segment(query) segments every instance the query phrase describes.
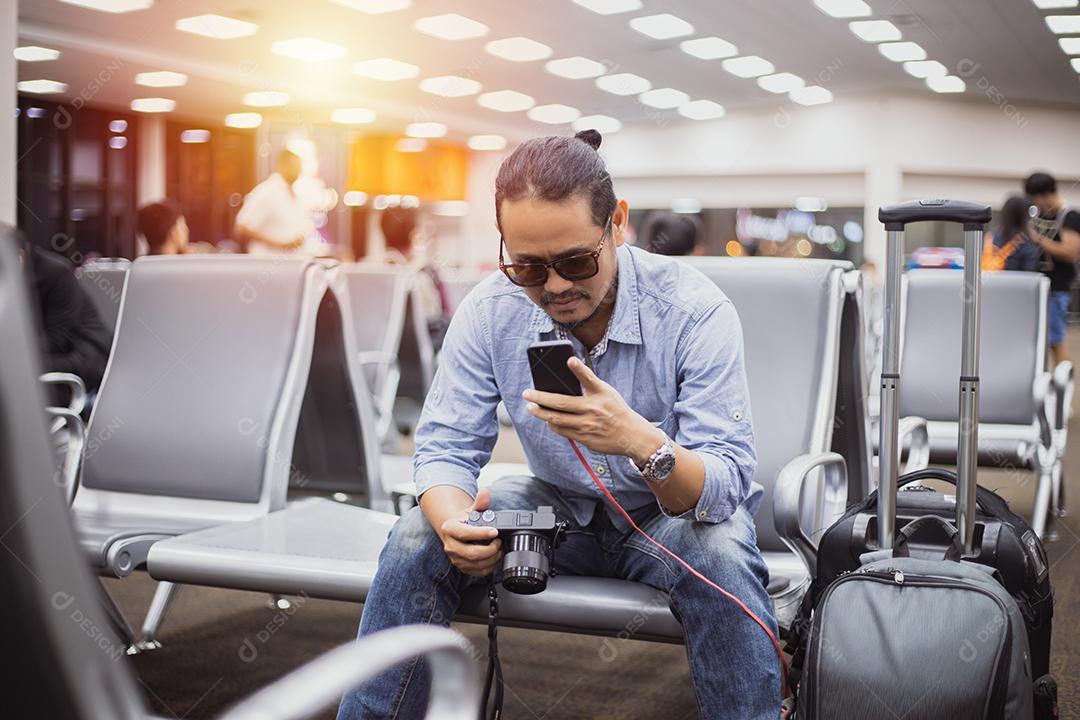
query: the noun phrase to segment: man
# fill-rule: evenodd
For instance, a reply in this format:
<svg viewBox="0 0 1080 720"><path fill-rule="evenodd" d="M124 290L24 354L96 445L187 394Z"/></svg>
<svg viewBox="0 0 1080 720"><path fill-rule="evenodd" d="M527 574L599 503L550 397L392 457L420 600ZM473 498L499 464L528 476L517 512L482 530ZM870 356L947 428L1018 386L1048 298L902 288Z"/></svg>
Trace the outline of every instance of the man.
<svg viewBox="0 0 1080 720"><path fill-rule="evenodd" d="M236 239L247 247L251 254L267 254L289 252L302 247L306 236L315 229L308 210L294 192L293 185L301 174L302 165L300 157L285 148L277 156L276 172L255 187L245 198L244 203L237 215L235 231Z"/></svg>
<svg viewBox="0 0 1080 720"><path fill-rule="evenodd" d="M447 335L440 364L417 429L414 471L420 506L407 512L393 527L363 612L359 635L410 623L450 622L466 587L483 583L500 568L502 550L494 531L464 524L470 510L552 507L568 525L567 539L554 552L556 573L626 578L667 591L683 627L701 718L740 720L775 719L779 711L779 663L769 637L737 605L691 574L634 532L594 484L567 441L575 440L593 471L642 529L746 604L775 633L764 563L756 547L753 518L763 492L751 479L756 465L739 321L732 303L704 276L681 262L624 245L629 206L617 198L599 153L600 133L585 130L576 137L542 137L523 143L502 164L496 182L496 218L505 248L503 271L484 280L458 308ZM401 665L343 699L338 718L419 718L428 692L427 666L415 661ZM569 338L579 355L568 363L585 391L581 398L533 391L526 349L533 341ZM489 458L499 430L495 406L504 401L536 477L503 478L489 490L477 490L476 475Z"/></svg>
<svg viewBox="0 0 1080 720"><path fill-rule="evenodd" d="M647 236L644 247L651 252L671 256L704 255L704 247L699 243L698 232L698 219L682 214L664 213L649 221L647 228Z"/></svg>
<svg viewBox="0 0 1080 720"><path fill-rule="evenodd" d="M145 205L137 211L137 230L147 245L147 255L171 255L187 253L189 237L188 226L178 204L171 200L163 200Z"/></svg>
<svg viewBox="0 0 1080 720"><path fill-rule="evenodd" d="M1080 257L1080 213L1066 208L1058 192L1055 178L1045 172L1037 172L1028 177L1024 184L1025 193L1038 210L1039 215L1028 227L1029 236L1041 249L1046 260L1044 272L1050 277L1050 292L1048 314L1048 335L1055 364L1071 358L1065 340L1066 317L1070 302L1070 291L1076 276L1075 264Z"/></svg>

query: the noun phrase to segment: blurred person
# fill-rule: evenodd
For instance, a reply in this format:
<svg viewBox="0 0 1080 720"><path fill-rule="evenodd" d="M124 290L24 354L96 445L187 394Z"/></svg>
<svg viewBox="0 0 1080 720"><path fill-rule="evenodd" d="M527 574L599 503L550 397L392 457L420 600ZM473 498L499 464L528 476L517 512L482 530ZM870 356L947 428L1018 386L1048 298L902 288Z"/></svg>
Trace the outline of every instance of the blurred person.
<svg viewBox="0 0 1080 720"><path fill-rule="evenodd" d="M1080 212L1066 208L1058 192L1055 178L1045 172L1035 172L1024 181L1024 191L1038 212L1027 223L1027 234L1042 251L1044 259L1043 269L1050 279L1050 293L1048 319L1049 339L1055 363L1071 359L1066 342L1066 317L1071 298L1070 292L1077 273L1075 264L1080 257Z"/></svg>
<svg viewBox="0 0 1080 720"><path fill-rule="evenodd" d="M1042 249L1031 238L1028 233L1028 228L1031 218L1030 212L1032 205L1026 198L1019 196L1011 196L1004 203L1000 212L998 226L991 235L992 244L996 249L991 257L995 257L994 263L1001 266L992 269L1039 272ZM985 261L983 269L987 269Z"/></svg>
<svg viewBox="0 0 1080 720"><path fill-rule="evenodd" d="M276 171L247 194L236 218L235 235L251 254L266 254L291 252L303 247L307 236L315 230L310 211L293 190L293 185L301 175L302 165L300 157L286 148L279 152L276 161Z"/></svg>
<svg viewBox="0 0 1080 720"><path fill-rule="evenodd" d="M599 149L601 134L588 129L572 137L541 137L524 142L502 162L495 184L496 225L500 233L500 270L480 283L458 308L446 337L441 361L415 433L414 477L420 501L393 526L362 614L359 636L410 623L450 623L467 588L487 585L500 572L503 549L494 529L466 525L470 511L553 508L569 531L553 556L553 571L565 575L596 575L640 581L668 593L685 631L687 655L701 717L713 720L776 720L780 703L780 663L769 636L733 602L659 554L601 494L567 440L573 440L636 524L739 599L775 634L776 626L766 586L769 572L755 543L754 520L764 492L753 480L756 462L740 325L734 305L713 282L687 264L624 244L630 214L626 200L618 200ZM342 698L338 719L422 717L430 684L428 666L420 659L400 664ZM583 386L582 397L534 391L526 347L536 340L569 340L576 353L567 365ZM499 433L496 408L501 399L511 416L530 466L539 475L504 478L485 490L477 487L478 472L489 460Z"/></svg>
<svg viewBox="0 0 1080 720"><path fill-rule="evenodd" d="M186 220L178 204L174 201L166 199L158 202L150 203L139 208L137 215L137 231L146 244L146 255L174 255L188 252L189 233Z"/></svg>
<svg viewBox="0 0 1080 720"><path fill-rule="evenodd" d="M431 337L434 350L439 352L452 313L446 291L436 267L426 256L426 252L416 250L422 233L419 209L399 206L383 209L380 219L380 228L384 237L385 247L384 258L387 263L407 265L416 270L416 281L419 292L421 307Z"/></svg>
<svg viewBox="0 0 1080 720"><path fill-rule="evenodd" d="M704 247L700 244L698 234L698 224L695 219L684 214L664 213L650 220L645 233L645 248L651 252L668 256L704 255Z"/></svg>
<svg viewBox="0 0 1080 720"><path fill-rule="evenodd" d="M62 372L75 374L83 380L88 393L96 392L101 383L111 345L111 335L99 316L92 300L76 279L73 266L65 257L32 244L21 231L17 231L19 263L26 276L32 296L35 300L40 334L39 344L44 372Z"/></svg>

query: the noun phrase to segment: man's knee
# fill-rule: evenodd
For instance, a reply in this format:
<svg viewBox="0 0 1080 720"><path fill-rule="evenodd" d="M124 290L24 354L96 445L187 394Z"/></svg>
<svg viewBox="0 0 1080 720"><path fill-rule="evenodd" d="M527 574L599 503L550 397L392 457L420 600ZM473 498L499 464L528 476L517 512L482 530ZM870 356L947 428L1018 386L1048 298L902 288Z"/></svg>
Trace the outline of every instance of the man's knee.
<svg viewBox="0 0 1080 720"><path fill-rule="evenodd" d="M441 540L428 521L419 507L415 506L407 511L392 527L386 544L380 556L380 567L393 564L405 564L414 565L419 562L441 559L445 554Z"/></svg>

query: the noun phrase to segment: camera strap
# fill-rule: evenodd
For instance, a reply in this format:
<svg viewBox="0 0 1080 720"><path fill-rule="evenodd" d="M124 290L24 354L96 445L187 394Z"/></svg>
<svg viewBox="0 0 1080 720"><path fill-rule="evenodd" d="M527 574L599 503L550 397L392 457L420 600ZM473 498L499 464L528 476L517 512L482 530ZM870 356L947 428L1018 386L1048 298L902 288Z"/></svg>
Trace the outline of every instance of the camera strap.
<svg viewBox="0 0 1080 720"><path fill-rule="evenodd" d="M501 717L503 703L504 683L500 660L498 655L497 634L498 600L497 586L493 576L488 588L489 607L488 622L489 656L482 699L480 720L497 720ZM495 692L494 700L489 715L487 711L493 687Z"/></svg>

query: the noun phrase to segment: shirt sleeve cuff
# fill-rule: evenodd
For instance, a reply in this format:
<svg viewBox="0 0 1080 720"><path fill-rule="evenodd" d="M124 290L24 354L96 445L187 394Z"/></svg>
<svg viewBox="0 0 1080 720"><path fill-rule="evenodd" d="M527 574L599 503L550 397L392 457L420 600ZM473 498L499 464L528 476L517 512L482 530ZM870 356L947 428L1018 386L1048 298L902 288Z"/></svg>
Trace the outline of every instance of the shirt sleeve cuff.
<svg viewBox="0 0 1080 720"><path fill-rule="evenodd" d="M451 486L459 488L475 499L478 487L476 479L470 471L455 463L443 461L430 461L414 469L414 482L416 486L416 495L418 499L425 492L435 486Z"/></svg>
<svg viewBox="0 0 1080 720"><path fill-rule="evenodd" d="M673 513L657 500L662 513L668 517L712 524L722 522L730 517L738 507L738 500L731 497L732 473L731 464L724 459L707 453L698 453L705 467L705 477L701 493L696 506L678 514Z"/></svg>

